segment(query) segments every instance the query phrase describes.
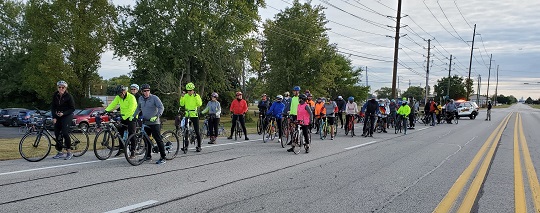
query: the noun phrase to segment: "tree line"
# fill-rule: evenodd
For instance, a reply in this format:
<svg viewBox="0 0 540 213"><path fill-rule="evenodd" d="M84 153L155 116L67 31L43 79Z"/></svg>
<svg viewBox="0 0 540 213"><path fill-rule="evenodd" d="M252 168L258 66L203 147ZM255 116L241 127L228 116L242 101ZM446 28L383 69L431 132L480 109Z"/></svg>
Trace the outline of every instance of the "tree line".
<svg viewBox="0 0 540 213"><path fill-rule="evenodd" d="M322 6L313 5L295 0L292 5L279 13L272 20L260 20L257 8L266 6L264 0L233 1L211 0L196 1L192 0L154 0L138 1L134 6L116 6L106 0L79 1L57 0L29 0L25 2L13 0L0 1L0 69L0 107L26 107L47 108L58 79L69 82L69 90L76 99L77 107L88 107L98 104L90 95L113 95L115 85L150 84L154 94L160 96L167 110L166 115L174 115L178 106L178 99L186 83L194 82L198 93L206 100L213 91L218 92L225 107L237 91L243 91L250 101L258 99L263 92L272 97L290 90L296 85L309 90L317 97L321 96L328 97L345 96L366 97L368 88L359 85L362 70L353 67L349 58L337 52L336 44L330 44L325 25L327 21ZM101 56L106 51L113 51L116 58L127 58L133 65L128 75L105 79L98 74Z"/></svg>

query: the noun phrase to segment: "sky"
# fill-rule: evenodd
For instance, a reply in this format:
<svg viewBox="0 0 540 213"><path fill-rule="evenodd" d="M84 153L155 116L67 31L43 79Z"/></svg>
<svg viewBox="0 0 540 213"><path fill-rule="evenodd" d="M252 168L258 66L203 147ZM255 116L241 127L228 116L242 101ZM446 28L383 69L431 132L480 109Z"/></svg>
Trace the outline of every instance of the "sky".
<svg viewBox="0 0 540 213"><path fill-rule="evenodd" d="M470 77L475 81L474 90L478 91L478 80L481 79L480 94L486 95L489 81L489 93L491 97L495 92L497 68L498 68L498 94L513 95L519 99L523 97L540 98L540 74L539 70L540 64L540 0L492 0L488 1L474 0L446 0L442 1L426 0L408 0L402 2L398 74L400 91L404 91L410 86L425 86L426 82L428 47L428 40L430 40L429 85L433 86L441 77L448 77L449 59L452 54L451 74L468 78L474 24L476 31ZM352 61L353 66L367 68L367 83L373 91L382 87L391 87L394 49L394 42L398 0L312 0L311 4L325 6L324 12L328 21L327 25L330 42L336 44L339 50ZM130 62L114 56L113 52L108 51L103 54L99 74L106 79L129 73L131 69ZM267 8L260 8L261 23L269 19L273 19L276 14L288 7L292 7L292 0L266 0ZM111 0L116 5L134 5L136 0ZM366 85L366 76L363 72L361 84ZM489 68L491 54L491 70ZM300 0L301 4L308 1Z"/></svg>

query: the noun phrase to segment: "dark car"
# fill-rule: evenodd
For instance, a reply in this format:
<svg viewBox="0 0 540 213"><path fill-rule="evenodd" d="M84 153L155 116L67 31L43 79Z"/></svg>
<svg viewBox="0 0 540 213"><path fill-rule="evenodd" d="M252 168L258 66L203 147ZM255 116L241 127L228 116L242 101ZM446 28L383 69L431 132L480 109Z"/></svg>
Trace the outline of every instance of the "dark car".
<svg viewBox="0 0 540 213"><path fill-rule="evenodd" d="M0 111L0 124L7 127L8 126L18 126L18 116L20 111L27 111L27 109L21 108L7 108Z"/></svg>
<svg viewBox="0 0 540 213"><path fill-rule="evenodd" d="M17 117L17 123L19 126L32 123L36 123L39 120L41 120L41 115L34 110L22 110L24 111L19 111L19 113Z"/></svg>

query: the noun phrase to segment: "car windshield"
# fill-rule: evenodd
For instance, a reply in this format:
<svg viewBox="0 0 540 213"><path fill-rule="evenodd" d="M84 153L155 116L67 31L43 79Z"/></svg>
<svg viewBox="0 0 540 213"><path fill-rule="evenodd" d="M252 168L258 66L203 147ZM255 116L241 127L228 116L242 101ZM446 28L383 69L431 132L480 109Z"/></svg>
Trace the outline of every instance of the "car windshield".
<svg viewBox="0 0 540 213"><path fill-rule="evenodd" d="M8 114L8 110L1 110L0 114L3 115L7 115Z"/></svg>
<svg viewBox="0 0 540 213"><path fill-rule="evenodd" d="M76 115L88 115L93 111L90 109L84 109L86 110L82 110Z"/></svg>
<svg viewBox="0 0 540 213"><path fill-rule="evenodd" d="M19 112L19 116L26 116L27 112L26 112L22 111L24 112Z"/></svg>

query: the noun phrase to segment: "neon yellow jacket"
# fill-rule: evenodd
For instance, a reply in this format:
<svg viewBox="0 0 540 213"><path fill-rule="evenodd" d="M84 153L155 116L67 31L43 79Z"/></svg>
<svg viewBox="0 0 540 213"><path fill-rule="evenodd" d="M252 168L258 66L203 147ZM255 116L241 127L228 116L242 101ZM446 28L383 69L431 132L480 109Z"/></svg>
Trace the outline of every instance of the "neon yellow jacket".
<svg viewBox="0 0 540 213"><path fill-rule="evenodd" d="M409 105L403 105L398 109L397 114L399 115L403 115L404 117L408 117L408 116L411 112L411 107L410 109Z"/></svg>
<svg viewBox="0 0 540 213"><path fill-rule="evenodd" d="M115 109L118 104L120 105L120 111L122 115L122 120L126 120L133 115L137 108L137 101L135 97L135 96L128 92L127 92L125 97L123 98L117 95L114 99L108 106L105 111L111 111Z"/></svg>
<svg viewBox="0 0 540 213"><path fill-rule="evenodd" d="M182 97L181 97L179 102L180 104L180 106L184 107L186 111L186 117L198 117L197 108L201 106L202 106L202 101L201 97L197 94L196 93L192 95L186 94ZM188 112L191 111L193 112Z"/></svg>

